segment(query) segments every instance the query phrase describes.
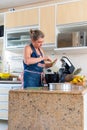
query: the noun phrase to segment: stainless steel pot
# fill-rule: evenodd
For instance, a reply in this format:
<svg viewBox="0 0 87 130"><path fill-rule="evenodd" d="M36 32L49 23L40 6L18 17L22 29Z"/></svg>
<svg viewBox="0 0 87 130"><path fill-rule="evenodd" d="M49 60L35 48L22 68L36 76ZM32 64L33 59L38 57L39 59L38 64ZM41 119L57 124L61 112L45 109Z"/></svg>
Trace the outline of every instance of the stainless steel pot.
<svg viewBox="0 0 87 130"><path fill-rule="evenodd" d="M49 83L49 90L57 90L68 91L72 90L72 85L69 83Z"/></svg>

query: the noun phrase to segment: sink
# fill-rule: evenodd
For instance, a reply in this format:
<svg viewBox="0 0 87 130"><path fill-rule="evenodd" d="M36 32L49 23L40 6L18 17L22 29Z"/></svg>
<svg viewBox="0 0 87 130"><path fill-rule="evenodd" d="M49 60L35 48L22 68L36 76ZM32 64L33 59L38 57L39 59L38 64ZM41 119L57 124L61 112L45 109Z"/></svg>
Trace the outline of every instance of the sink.
<svg viewBox="0 0 87 130"><path fill-rule="evenodd" d="M70 83L49 83L49 90L52 90L50 91L55 90L68 91L77 90L81 90L85 88L83 86L79 86L73 85Z"/></svg>

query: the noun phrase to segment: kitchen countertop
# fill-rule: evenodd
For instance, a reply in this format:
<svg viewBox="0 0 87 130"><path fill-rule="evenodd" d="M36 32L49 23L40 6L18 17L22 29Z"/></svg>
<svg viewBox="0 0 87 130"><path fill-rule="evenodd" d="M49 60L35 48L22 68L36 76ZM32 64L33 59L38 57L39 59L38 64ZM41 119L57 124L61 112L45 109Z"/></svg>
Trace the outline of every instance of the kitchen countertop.
<svg viewBox="0 0 87 130"><path fill-rule="evenodd" d="M0 84L21 84L21 81L17 81L7 80L0 80Z"/></svg>
<svg viewBox="0 0 87 130"><path fill-rule="evenodd" d="M61 93L68 94L78 94L82 95L86 93L87 93L87 87L82 87L84 86L80 87L82 86L78 87L80 86L76 87L78 88L79 87L79 89L76 89L77 88L70 90L66 91L60 90L48 90L48 88L44 88L44 87L40 89L35 89L37 88L33 89L35 88L31 89L33 88L28 89L24 89L14 90L21 93L29 93L27 92L32 93L53 93L51 94L55 93L53 94L58 93L63 94Z"/></svg>
<svg viewBox="0 0 87 130"><path fill-rule="evenodd" d="M53 91L45 90L26 90L22 89L16 90L10 90L9 95L9 109L8 128L10 130L33 130L87 130L87 89L86 87L80 90L73 89L72 91L61 91L57 90Z"/></svg>

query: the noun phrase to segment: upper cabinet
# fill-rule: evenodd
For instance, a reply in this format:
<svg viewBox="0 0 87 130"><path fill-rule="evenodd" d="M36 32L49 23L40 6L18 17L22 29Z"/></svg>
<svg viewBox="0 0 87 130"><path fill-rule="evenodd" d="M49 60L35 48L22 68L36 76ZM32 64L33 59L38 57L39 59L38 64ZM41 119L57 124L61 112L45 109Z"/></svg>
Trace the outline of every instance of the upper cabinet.
<svg viewBox="0 0 87 130"><path fill-rule="evenodd" d="M6 37L5 41L6 49L12 49L13 50L15 48L24 48L24 46L31 43L30 34L29 36L29 31L30 29L34 29L38 29L38 27L35 27L33 28L33 26L31 27L26 27L22 28L10 29L6 30L6 35L5 39Z"/></svg>
<svg viewBox="0 0 87 130"><path fill-rule="evenodd" d="M43 6L36 8L29 9L20 11L15 11L7 13L6 12L5 19L5 26L6 30L12 29L17 27L20 28L28 27L28 26L32 28L37 27L44 32L45 36L44 44L43 47L48 46L55 46L55 5L50 5L52 6ZM12 43L12 40L10 40L9 45L11 41ZM8 41L7 42L8 44Z"/></svg>
<svg viewBox="0 0 87 130"><path fill-rule="evenodd" d="M56 16L57 16L56 23L58 25L62 24L66 24L80 22L84 21L84 14L83 16L84 12L83 4L84 4L83 0L82 1L72 2L67 3L59 5L57 5Z"/></svg>
<svg viewBox="0 0 87 130"><path fill-rule="evenodd" d="M39 23L39 10L36 8L32 9L30 9L19 11L17 11L6 13L5 18L5 27L8 28L20 27L25 26L38 25Z"/></svg>
<svg viewBox="0 0 87 130"><path fill-rule="evenodd" d="M74 30L73 36L70 34L69 35L73 37L76 38L76 35L74 34L79 34L78 31L80 31L80 27L79 25L79 30L76 26L78 26L78 23L83 23L83 21L87 22L86 8L87 3L86 0L79 0L79 1L63 3L62 4L56 3L49 5L44 5L36 7L30 8L31 9L26 9L18 11L7 12L5 15L5 28L7 32L10 29L16 28L35 27L39 27L37 28L44 32L45 36L44 42L43 46L46 47L52 47L56 46L61 48L61 42L59 45L59 39L57 39L57 36L59 36L61 40L62 37L57 34L60 33L65 33L69 27L67 34L67 36L69 32L72 33ZM12 35L8 32L10 34L6 34L7 40L6 38L7 44L7 48L9 48L12 46L16 46L17 43L17 47L19 46L18 42L20 41L21 45L21 47L25 47L23 46L28 42L26 41L25 43L25 39L21 39L22 33L23 32L17 32L20 38L15 40L14 38L16 37L16 33L15 31ZM70 46L75 46L75 47L79 45L79 42L78 44L74 44L75 41L71 41L73 42L65 46L65 42L62 42L62 45L64 45L64 47ZM76 25L75 28L73 29L74 28L71 29L72 25ZM24 28L23 34L24 33L25 29ZM11 35L12 37L14 39L11 39ZM65 29L66 31L64 32L63 32L64 30ZM86 31L87 33L87 28ZM72 31L71 32L70 31L69 30L70 30ZM81 30L84 31L86 30ZM67 26L65 25L69 25ZM64 38L64 34L63 35ZM82 27L82 24L81 25ZM69 26L70 25L70 28ZM28 33L28 30L27 31Z"/></svg>
<svg viewBox="0 0 87 130"><path fill-rule="evenodd" d="M81 53L87 53L87 12L86 14L87 10L87 1L85 0L81 0L81 1L65 3L66 4L61 4L57 5L56 12L56 26L57 24L56 28L57 32L56 30L57 36L57 47L59 47L54 50L59 54L59 53L61 54L65 54L72 53L70 54Z"/></svg>
<svg viewBox="0 0 87 130"><path fill-rule="evenodd" d="M44 32L45 36L45 41L44 46L46 43L46 45L50 43L50 45L53 45L54 47L55 39L55 6L43 6L45 7L41 7L40 10L40 29Z"/></svg>

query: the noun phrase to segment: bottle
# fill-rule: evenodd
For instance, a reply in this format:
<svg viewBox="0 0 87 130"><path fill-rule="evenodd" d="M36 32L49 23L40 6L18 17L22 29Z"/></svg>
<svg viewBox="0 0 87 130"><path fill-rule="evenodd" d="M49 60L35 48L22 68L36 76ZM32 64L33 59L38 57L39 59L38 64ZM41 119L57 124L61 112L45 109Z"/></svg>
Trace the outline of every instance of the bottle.
<svg viewBox="0 0 87 130"><path fill-rule="evenodd" d="M5 72L7 73L10 73L10 65L8 61L6 64Z"/></svg>

